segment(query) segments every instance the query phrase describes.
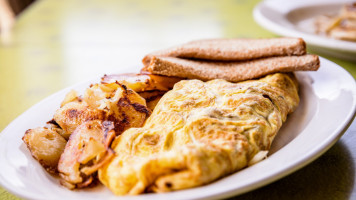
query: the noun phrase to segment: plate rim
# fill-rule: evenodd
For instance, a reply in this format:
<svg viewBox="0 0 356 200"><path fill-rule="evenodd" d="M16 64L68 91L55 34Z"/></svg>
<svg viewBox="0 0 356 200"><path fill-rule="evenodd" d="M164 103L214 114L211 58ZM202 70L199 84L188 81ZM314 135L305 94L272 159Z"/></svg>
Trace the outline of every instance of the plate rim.
<svg viewBox="0 0 356 200"><path fill-rule="evenodd" d="M281 171L275 174L268 174L268 177L261 179L257 182L253 182L238 189L234 189L226 190L221 191L209 196L202 196L194 198L196 199L207 199L222 198L244 193L256 189L280 179L285 176L294 172L310 163L321 155L329 149L343 134L348 128L352 122L355 117L356 111L356 83L354 78L343 68L335 63L324 58L320 57L322 63L325 63L338 70L349 79L353 79L353 89L351 90L352 94L353 102L352 108L341 124L328 136L334 136L329 138L329 140L324 140L322 149L321 146L318 151L314 151L310 152L310 155L301 157L298 162L292 163ZM21 114L6 127L4 129L0 134L0 142L5 134L10 129L15 125L16 125L18 120L20 119L34 108L41 106L42 102L53 96L58 95L66 91L84 84L94 80L84 81L65 88L43 99L31 107ZM6 190L14 194L19 197L28 199L34 196L27 196L19 191L12 187L8 187L3 181L3 176L0 176L0 185ZM141 195L142 198L148 197L148 198L152 195Z"/></svg>

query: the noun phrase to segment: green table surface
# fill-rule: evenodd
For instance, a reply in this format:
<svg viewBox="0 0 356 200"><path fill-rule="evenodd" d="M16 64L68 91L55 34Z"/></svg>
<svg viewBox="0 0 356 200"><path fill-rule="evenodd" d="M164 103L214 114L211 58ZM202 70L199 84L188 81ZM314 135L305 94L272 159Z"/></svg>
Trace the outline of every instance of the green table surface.
<svg viewBox="0 0 356 200"><path fill-rule="evenodd" d="M196 39L221 37L228 38L244 37L255 38L276 37L276 35L263 29L253 20L252 9L260 2L256 0L187 1L173 0L161 1L127 0L78 0L66 1L45 0L35 2L19 16L12 30L9 34L1 36L0 55L0 131L4 129L10 122L27 109L42 99L59 90L84 80L116 72L120 68L141 65L140 60L148 52ZM354 122L338 142L322 156L307 166L284 178L266 186L239 196L232 199L356 199L355 179L356 145L356 123ZM355 79L356 75L356 63L321 55L345 68ZM0 187L0 200L20 199Z"/></svg>

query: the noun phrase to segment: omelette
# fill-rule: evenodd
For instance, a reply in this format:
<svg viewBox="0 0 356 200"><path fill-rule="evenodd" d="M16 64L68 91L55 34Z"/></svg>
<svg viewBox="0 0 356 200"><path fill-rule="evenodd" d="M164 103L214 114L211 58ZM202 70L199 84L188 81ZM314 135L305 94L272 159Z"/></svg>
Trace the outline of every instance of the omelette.
<svg viewBox="0 0 356 200"><path fill-rule="evenodd" d="M114 140L111 147L115 152L113 158L98 170L99 180L116 195L134 195L146 192L165 192L200 186L206 184L251 165L265 158L273 140L289 113L293 112L299 103L298 90L298 83L293 73L276 73L257 80L253 80L237 83L232 83L219 79L206 82L198 80L183 80L175 84L173 89L165 94L158 103L151 115L141 128L129 128Z"/></svg>

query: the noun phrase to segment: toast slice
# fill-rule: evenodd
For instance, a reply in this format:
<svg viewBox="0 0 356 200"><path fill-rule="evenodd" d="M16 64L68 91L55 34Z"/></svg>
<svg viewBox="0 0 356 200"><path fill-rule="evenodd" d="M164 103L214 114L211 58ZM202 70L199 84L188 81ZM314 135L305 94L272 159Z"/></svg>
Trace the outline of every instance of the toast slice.
<svg viewBox="0 0 356 200"><path fill-rule="evenodd" d="M281 56L302 55L306 54L306 45L303 39L299 38L271 38L267 39L211 39L194 41L172 48L151 53L144 57L142 61L145 66L149 65L153 56L188 58L219 61L236 61L247 60L266 57L277 56Z"/></svg>
<svg viewBox="0 0 356 200"><path fill-rule="evenodd" d="M246 61L228 62L206 61L191 60L172 57L152 57L150 64L141 70L154 74L155 74L193 79L199 79L204 81L216 79L224 79L231 82L237 82L250 79L258 78L271 73L282 72L305 71L316 71L321 64L317 55L303 55L301 56L284 56L264 58Z"/></svg>

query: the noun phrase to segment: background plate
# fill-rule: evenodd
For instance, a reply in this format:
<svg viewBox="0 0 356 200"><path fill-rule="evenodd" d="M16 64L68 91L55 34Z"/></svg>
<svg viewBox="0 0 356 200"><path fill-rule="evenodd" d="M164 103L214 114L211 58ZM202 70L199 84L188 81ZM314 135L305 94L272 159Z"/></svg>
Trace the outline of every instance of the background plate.
<svg viewBox="0 0 356 200"><path fill-rule="evenodd" d="M337 14L343 5L352 3L354 0L312 0L314 1L306 0L291 1L279 0L268 0L262 2L256 6L253 13L255 21L261 26L272 32L273 32L279 35L293 37L300 37L304 39L312 50L322 53L341 58L356 61L356 42L339 40L315 34L313 23L315 17L324 14Z"/></svg>
<svg viewBox="0 0 356 200"><path fill-rule="evenodd" d="M212 199L223 198L243 193L265 185L287 175L311 162L332 146L339 138L354 118L356 107L356 85L354 79L343 69L337 65L321 57L321 66L318 72L298 72L297 76L299 80L301 101L296 111L290 115L275 139L269 157L257 164L214 182L205 186L175 192L160 194L147 194L136 196L115 197L109 190L102 186L89 189L72 191L65 188L60 185L57 178L50 176L32 157L21 139L27 129L45 125L46 121L50 120L67 92L73 89L82 91L92 83L100 80L85 82L63 90L43 100L22 114L4 129L0 136L0 184L9 191L21 197L29 199L102 199L204 199ZM123 73L129 71L119 71Z"/></svg>

